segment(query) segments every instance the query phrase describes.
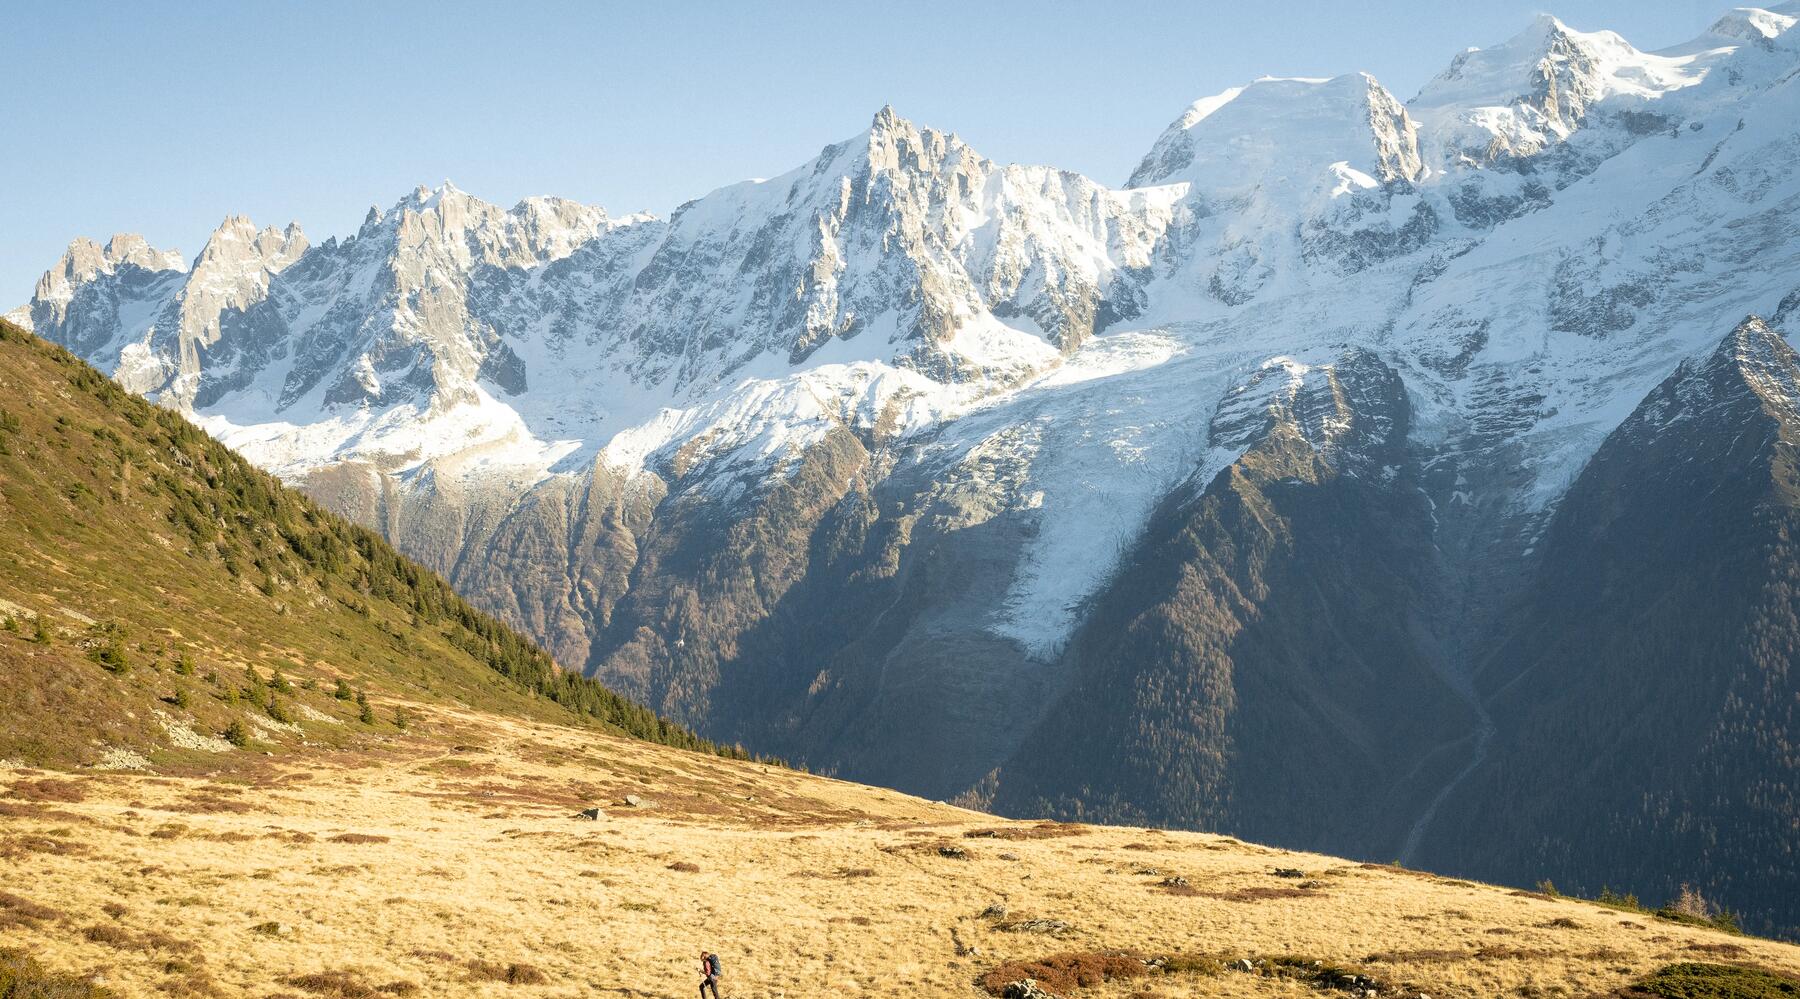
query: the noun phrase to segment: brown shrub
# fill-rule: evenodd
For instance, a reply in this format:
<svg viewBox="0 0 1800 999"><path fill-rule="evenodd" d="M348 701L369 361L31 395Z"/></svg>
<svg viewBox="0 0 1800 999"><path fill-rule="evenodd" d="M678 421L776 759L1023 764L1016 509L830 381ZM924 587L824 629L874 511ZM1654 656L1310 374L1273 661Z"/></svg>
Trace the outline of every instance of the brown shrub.
<svg viewBox="0 0 1800 999"><path fill-rule="evenodd" d="M92 852L83 844L50 836L36 835L25 835L0 840L0 857L17 857L23 854L36 853L58 856L84 856Z"/></svg>
<svg viewBox="0 0 1800 999"><path fill-rule="evenodd" d="M166 979L156 986L157 990L176 999L229 999L229 994L219 987L216 981L203 970L177 967L178 962L172 962L164 968L165 973L178 976Z"/></svg>
<svg viewBox="0 0 1800 999"><path fill-rule="evenodd" d="M116 902L107 902L101 908L103 913L114 919L121 919L128 911L126 907Z"/></svg>
<svg viewBox="0 0 1800 999"><path fill-rule="evenodd" d="M38 922L59 919L65 914L59 910L33 902L20 896L6 892L0 892L0 928L21 924L34 925Z"/></svg>
<svg viewBox="0 0 1800 999"><path fill-rule="evenodd" d="M345 844L375 844L391 842L389 836L358 833L343 833L328 838L327 842Z"/></svg>
<svg viewBox="0 0 1800 999"><path fill-rule="evenodd" d="M1000 964L979 978L977 984L991 995L1001 996L1009 983L1025 979L1033 979L1044 989L1056 993L1142 976L1149 973L1149 968L1142 956L1129 952L1067 952L1032 961L1013 961Z"/></svg>
<svg viewBox="0 0 1800 999"><path fill-rule="evenodd" d="M77 803L86 799L85 791L79 783L72 781L44 779L33 781L20 781L11 785L8 792L11 797L27 801L47 802Z"/></svg>
<svg viewBox="0 0 1800 999"><path fill-rule="evenodd" d="M178 939L160 931L148 931L138 938L139 949L149 949L181 953L193 953L197 951L196 946L190 942Z"/></svg>
<svg viewBox="0 0 1800 999"><path fill-rule="evenodd" d="M504 965L480 960L470 960L465 963L471 981L497 981L515 985L535 985L548 983L549 979L541 970L532 965L521 963L512 963Z"/></svg>
<svg viewBox="0 0 1800 999"><path fill-rule="evenodd" d="M216 814L220 813L243 814L253 810L253 806L249 803L215 794L208 793L191 795L179 802L166 806L167 811L191 814Z"/></svg>
<svg viewBox="0 0 1800 999"><path fill-rule="evenodd" d="M1553 956L1553 952L1540 949L1524 948L1490 945L1484 945L1478 948L1474 956L1480 960L1515 960L1538 961Z"/></svg>
<svg viewBox="0 0 1800 999"><path fill-rule="evenodd" d="M1457 950L1435 948L1381 952L1371 954L1364 958L1364 963L1442 963L1469 960L1475 956L1472 952Z"/></svg>
<svg viewBox="0 0 1800 999"><path fill-rule="evenodd" d="M120 927L100 924L87 927L83 934L88 941L122 949L138 949L138 941L132 934Z"/></svg>
<svg viewBox="0 0 1800 999"><path fill-rule="evenodd" d="M1744 957L1749 952L1742 946L1734 943L1724 942L1714 943L1690 943L1685 946L1686 950L1732 958Z"/></svg>
<svg viewBox="0 0 1800 999"><path fill-rule="evenodd" d="M877 876L875 870L871 868L844 868L840 867L837 871L837 877L845 879L865 878Z"/></svg>
<svg viewBox="0 0 1800 999"><path fill-rule="evenodd" d="M192 954L197 952L197 947L190 942L178 939L160 931L150 931L140 935L133 934L119 926L107 924L95 924L84 930L83 935L87 940L120 949L140 951L161 951L173 953Z"/></svg>
<svg viewBox="0 0 1800 999"><path fill-rule="evenodd" d="M1028 840L1057 838L1084 835L1091 831L1089 827L1078 823L1065 823L1047 821L1028 826L1010 826L974 829L963 832L964 838L990 838L1008 840Z"/></svg>
<svg viewBox="0 0 1800 999"><path fill-rule="evenodd" d="M329 970L310 974L291 976L283 980L287 984L317 995L340 999L378 999L381 994L377 989L350 972Z"/></svg>
<svg viewBox="0 0 1800 999"><path fill-rule="evenodd" d="M673 871L687 873L697 873L701 870L699 866L690 862L678 861L667 865L667 869Z"/></svg>
<svg viewBox="0 0 1800 999"><path fill-rule="evenodd" d="M1550 928L1577 929L1581 927L1580 923L1568 917L1557 917L1539 925L1540 928Z"/></svg>
<svg viewBox="0 0 1800 999"><path fill-rule="evenodd" d="M287 977L284 982L314 994L338 999L378 999L382 996L391 995L406 997L417 995L421 992L420 986L413 982L401 980L379 985L371 985L352 973L345 971L326 971L317 973Z"/></svg>
<svg viewBox="0 0 1800 999"><path fill-rule="evenodd" d="M310 844L315 842L315 837L310 833L294 830L264 833L264 838L280 840L295 844Z"/></svg>

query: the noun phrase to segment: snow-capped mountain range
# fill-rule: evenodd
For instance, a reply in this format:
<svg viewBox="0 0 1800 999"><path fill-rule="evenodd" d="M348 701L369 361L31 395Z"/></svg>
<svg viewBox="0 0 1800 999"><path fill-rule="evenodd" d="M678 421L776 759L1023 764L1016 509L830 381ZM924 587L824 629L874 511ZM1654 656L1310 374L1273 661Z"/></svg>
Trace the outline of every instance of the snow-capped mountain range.
<svg viewBox="0 0 1800 999"><path fill-rule="evenodd" d="M1656 53L1543 16L1505 44L1465 52L1408 101L1367 75L1255 80L1183 110L1119 188L1055 168L995 164L956 138L879 110L869 128L784 175L716 190L659 219L542 197L500 209L445 183L371 212L355 236L311 245L301 233L228 218L191 263L129 235L74 243L13 317L97 364L131 389L185 410L249 458L368 523L558 653L704 732L863 778L967 800L1068 805L1082 783L1008 797L1007 769L1083 673L1082 639L1159 523L1255 465L1274 443L1301 447L1334 476L1366 481L1423 505L1434 597L1406 611L1433 640L1420 660L1471 731L1483 724L1474 655L1442 635L1493 627L1526 582L1560 500L1604 441L1685 360L1706 356L1750 313L1780 326L1800 305L1800 4L1730 11L1690 43ZM1390 857L1436 787L1409 791L1394 811L1408 820L1350 846ZM1228 822L1143 801L1111 814ZM1266 598L1245 583L1246 618Z"/></svg>

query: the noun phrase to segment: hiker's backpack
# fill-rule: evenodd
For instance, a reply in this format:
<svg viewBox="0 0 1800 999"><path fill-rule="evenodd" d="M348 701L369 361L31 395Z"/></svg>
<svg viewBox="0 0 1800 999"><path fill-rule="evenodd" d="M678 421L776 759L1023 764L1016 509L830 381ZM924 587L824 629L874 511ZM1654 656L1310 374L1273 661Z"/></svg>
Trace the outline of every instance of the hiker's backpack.
<svg viewBox="0 0 1800 999"><path fill-rule="evenodd" d="M720 961L717 954L710 954L707 959L710 967L710 972L714 977L718 977L722 975L722 971Z"/></svg>

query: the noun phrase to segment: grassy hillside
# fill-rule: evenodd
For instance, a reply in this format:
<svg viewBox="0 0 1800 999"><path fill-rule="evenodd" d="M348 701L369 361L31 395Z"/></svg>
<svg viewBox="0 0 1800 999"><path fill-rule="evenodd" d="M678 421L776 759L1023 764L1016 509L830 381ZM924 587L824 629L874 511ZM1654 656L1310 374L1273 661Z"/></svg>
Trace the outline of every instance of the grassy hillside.
<svg viewBox="0 0 1800 999"><path fill-rule="evenodd" d="M1603 997L1640 983L1642 996L1793 996L1800 948L1589 903L1259 846L1209 834L1003 821L891 792L559 726L420 704L422 723L458 730L458 747L414 740L370 754L266 757L223 777L0 769L0 946L31 956L47 974L93 977L121 996L579 996L678 997L694 992L693 962L702 947L723 955L731 999L857 995L983 998L1029 976L1063 999L1352 996L1358 988L1400 998ZM1761 968L1766 991L1706 991L1693 985L1743 982L1742 966Z"/></svg>
<svg viewBox="0 0 1800 999"><path fill-rule="evenodd" d="M439 578L396 553L376 535L325 511L233 454L176 413L145 404L66 352L12 326L0 324L0 677L0 759L46 765L231 765L241 749L284 752L307 744L352 747L418 730L398 701L451 704L539 719L590 724L671 746L722 751L579 675L562 672L526 639L465 603Z"/></svg>

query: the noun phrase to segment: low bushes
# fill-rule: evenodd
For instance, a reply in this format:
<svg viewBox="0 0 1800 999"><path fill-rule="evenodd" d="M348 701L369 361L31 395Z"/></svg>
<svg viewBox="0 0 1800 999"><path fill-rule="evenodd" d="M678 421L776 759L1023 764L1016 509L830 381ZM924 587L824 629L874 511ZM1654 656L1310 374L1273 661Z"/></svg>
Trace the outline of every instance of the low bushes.
<svg viewBox="0 0 1800 999"><path fill-rule="evenodd" d="M1793 999L1800 996L1800 980L1759 968L1691 962L1684 962L1665 966L1621 992L1623 999Z"/></svg>
<svg viewBox="0 0 1800 999"><path fill-rule="evenodd" d="M22 950L0 949L0 996L36 999L115 999L116 994L83 979L48 972Z"/></svg>
<svg viewBox="0 0 1800 999"><path fill-rule="evenodd" d="M1040 987L1055 993L1148 975L1152 967L1143 956L1128 952L1066 952L1031 961L1015 961L1002 963L982 976L977 984L991 995L1002 996L1009 983L1028 979L1037 982Z"/></svg>

